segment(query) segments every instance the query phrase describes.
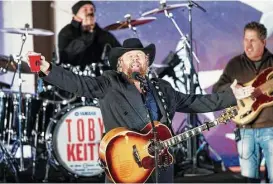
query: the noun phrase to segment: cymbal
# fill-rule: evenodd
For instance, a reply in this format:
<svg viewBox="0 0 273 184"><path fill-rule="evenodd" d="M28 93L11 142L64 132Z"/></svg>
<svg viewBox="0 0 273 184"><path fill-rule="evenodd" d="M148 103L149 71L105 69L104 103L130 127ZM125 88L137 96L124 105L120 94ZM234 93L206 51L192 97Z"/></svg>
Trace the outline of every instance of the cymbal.
<svg viewBox="0 0 273 184"><path fill-rule="evenodd" d="M0 68L5 69L7 70L5 71L9 71L12 72L17 71L17 63L13 61L12 61L11 57L3 55L0 55ZM26 62L22 61L21 64L21 72L24 73L32 73L30 69L30 68Z"/></svg>
<svg viewBox="0 0 273 184"><path fill-rule="evenodd" d="M27 32L29 35L38 36L51 36L55 34L51 31L43 29L32 28L28 28L27 31ZM0 29L0 32L6 33L17 34L22 34L26 33L26 28L2 28L4 29Z"/></svg>
<svg viewBox="0 0 273 184"><path fill-rule="evenodd" d="M154 63L149 67L154 68L162 68L171 67L167 64L158 64Z"/></svg>
<svg viewBox="0 0 273 184"><path fill-rule="evenodd" d="M152 15L164 12L165 8L167 10L172 10L184 7L187 8L188 6L189 5L185 3L181 3L181 4L165 5L167 6L163 8L164 7L156 8L154 9L143 13L141 16L145 17L144 16Z"/></svg>
<svg viewBox="0 0 273 184"><path fill-rule="evenodd" d="M129 28L129 21L117 21L119 22L106 26L104 29L107 30L117 30ZM130 22L131 26L137 26L141 25L146 24L157 19L156 17L140 17L142 18L135 19L131 19Z"/></svg>

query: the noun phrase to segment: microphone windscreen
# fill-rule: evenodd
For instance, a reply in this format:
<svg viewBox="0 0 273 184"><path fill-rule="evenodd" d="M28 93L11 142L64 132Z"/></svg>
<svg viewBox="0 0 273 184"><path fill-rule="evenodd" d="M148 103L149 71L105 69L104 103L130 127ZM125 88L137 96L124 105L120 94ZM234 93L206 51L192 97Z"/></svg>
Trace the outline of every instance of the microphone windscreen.
<svg viewBox="0 0 273 184"><path fill-rule="evenodd" d="M132 79L135 79L136 81L137 77L138 76L141 74L138 72L133 72L131 75Z"/></svg>

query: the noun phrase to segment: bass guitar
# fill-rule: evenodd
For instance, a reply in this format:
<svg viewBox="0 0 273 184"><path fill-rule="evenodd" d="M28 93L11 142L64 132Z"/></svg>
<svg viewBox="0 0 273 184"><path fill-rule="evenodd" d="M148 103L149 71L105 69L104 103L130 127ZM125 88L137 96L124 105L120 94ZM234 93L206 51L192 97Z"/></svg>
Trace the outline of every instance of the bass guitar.
<svg viewBox="0 0 273 184"><path fill-rule="evenodd" d="M250 123L258 116L262 109L273 105L273 98L272 94L273 90L273 67L271 67L264 70L257 76L251 81L243 85L246 86L252 86L255 88L254 92L251 96L237 101L238 113L238 115L233 118L233 120L236 124L241 125L245 125Z"/></svg>
<svg viewBox="0 0 273 184"><path fill-rule="evenodd" d="M144 183L150 176L155 169L154 158L154 148L155 142L157 142L157 148L159 148L158 155L158 167L163 169L173 163L173 156L169 153L168 148L203 132L221 123L225 123L237 114L237 110L234 106L225 110L216 120L209 122L180 134L173 137L169 128L165 125L158 122L155 123L155 128L157 132L157 140L159 141L154 141L154 136L151 123L147 124L140 132L131 131L123 127L115 128L107 133L100 142L99 153L100 162L106 173L109 179L116 183Z"/></svg>

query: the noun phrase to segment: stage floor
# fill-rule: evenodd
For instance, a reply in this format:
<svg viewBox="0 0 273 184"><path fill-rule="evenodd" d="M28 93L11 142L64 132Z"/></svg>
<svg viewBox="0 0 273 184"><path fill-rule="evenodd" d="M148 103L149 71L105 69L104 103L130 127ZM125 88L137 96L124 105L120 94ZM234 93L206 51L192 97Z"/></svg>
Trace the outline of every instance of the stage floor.
<svg viewBox="0 0 273 184"><path fill-rule="evenodd" d="M177 183L245 183L245 181L243 177L238 173L233 172L229 170L228 171L219 173L214 173L209 175L203 176L175 176L174 182ZM79 180L71 180L62 176L63 175L57 174L55 171L54 173L50 172L49 177L47 182L52 183L104 183L104 176L98 177L82 178L77 179ZM19 176L19 182L22 183L39 183L43 182L44 174L45 173L37 173L36 178L34 181L29 172L21 172ZM9 176L5 182L10 183L14 183L15 181L13 177ZM263 180L262 183L266 183Z"/></svg>
<svg viewBox="0 0 273 184"><path fill-rule="evenodd" d="M39 162L36 169L35 174L35 178L32 177L32 169L30 166L26 171L18 173L18 181L21 183L40 183L45 182L52 183L104 183L104 177L105 179L104 173L100 176L81 178L76 179L67 175L67 172L57 171L51 166L48 175L48 180L44 182L45 175L45 162ZM218 172L212 174L206 175L202 175L192 176L191 172L186 173L182 170L175 175L174 182L177 183L245 183L244 178L240 174L240 167L235 166L226 169L228 170L224 172L221 170L214 168L214 172ZM0 170L0 182L11 183L16 183L15 176L8 172L7 173L6 181L3 180L3 170ZM264 168L261 168L262 178L264 175ZM265 183L263 179L261 183ZM205 171L201 169L200 171Z"/></svg>

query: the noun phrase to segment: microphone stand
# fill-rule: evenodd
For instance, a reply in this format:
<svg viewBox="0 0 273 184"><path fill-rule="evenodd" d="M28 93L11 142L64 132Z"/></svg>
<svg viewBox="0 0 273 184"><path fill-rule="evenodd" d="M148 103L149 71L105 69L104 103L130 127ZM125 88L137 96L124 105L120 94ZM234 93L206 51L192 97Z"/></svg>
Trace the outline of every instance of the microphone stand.
<svg viewBox="0 0 273 184"><path fill-rule="evenodd" d="M157 131L155 127L155 125L152 114L149 108L147 108L148 113L151 121L153 134L154 151L154 155L155 173L155 183L158 183L159 173L158 161L159 159L158 152L159 154L159 142L157 136ZM145 85L144 83L140 81L140 83L143 94L145 94L145 90L147 94L148 91L149 92L151 93L154 99L155 99L154 95L151 89L148 79L146 78L147 83ZM145 100L145 106L146 104L146 99ZM144 96L146 97L146 95Z"/></svg>

